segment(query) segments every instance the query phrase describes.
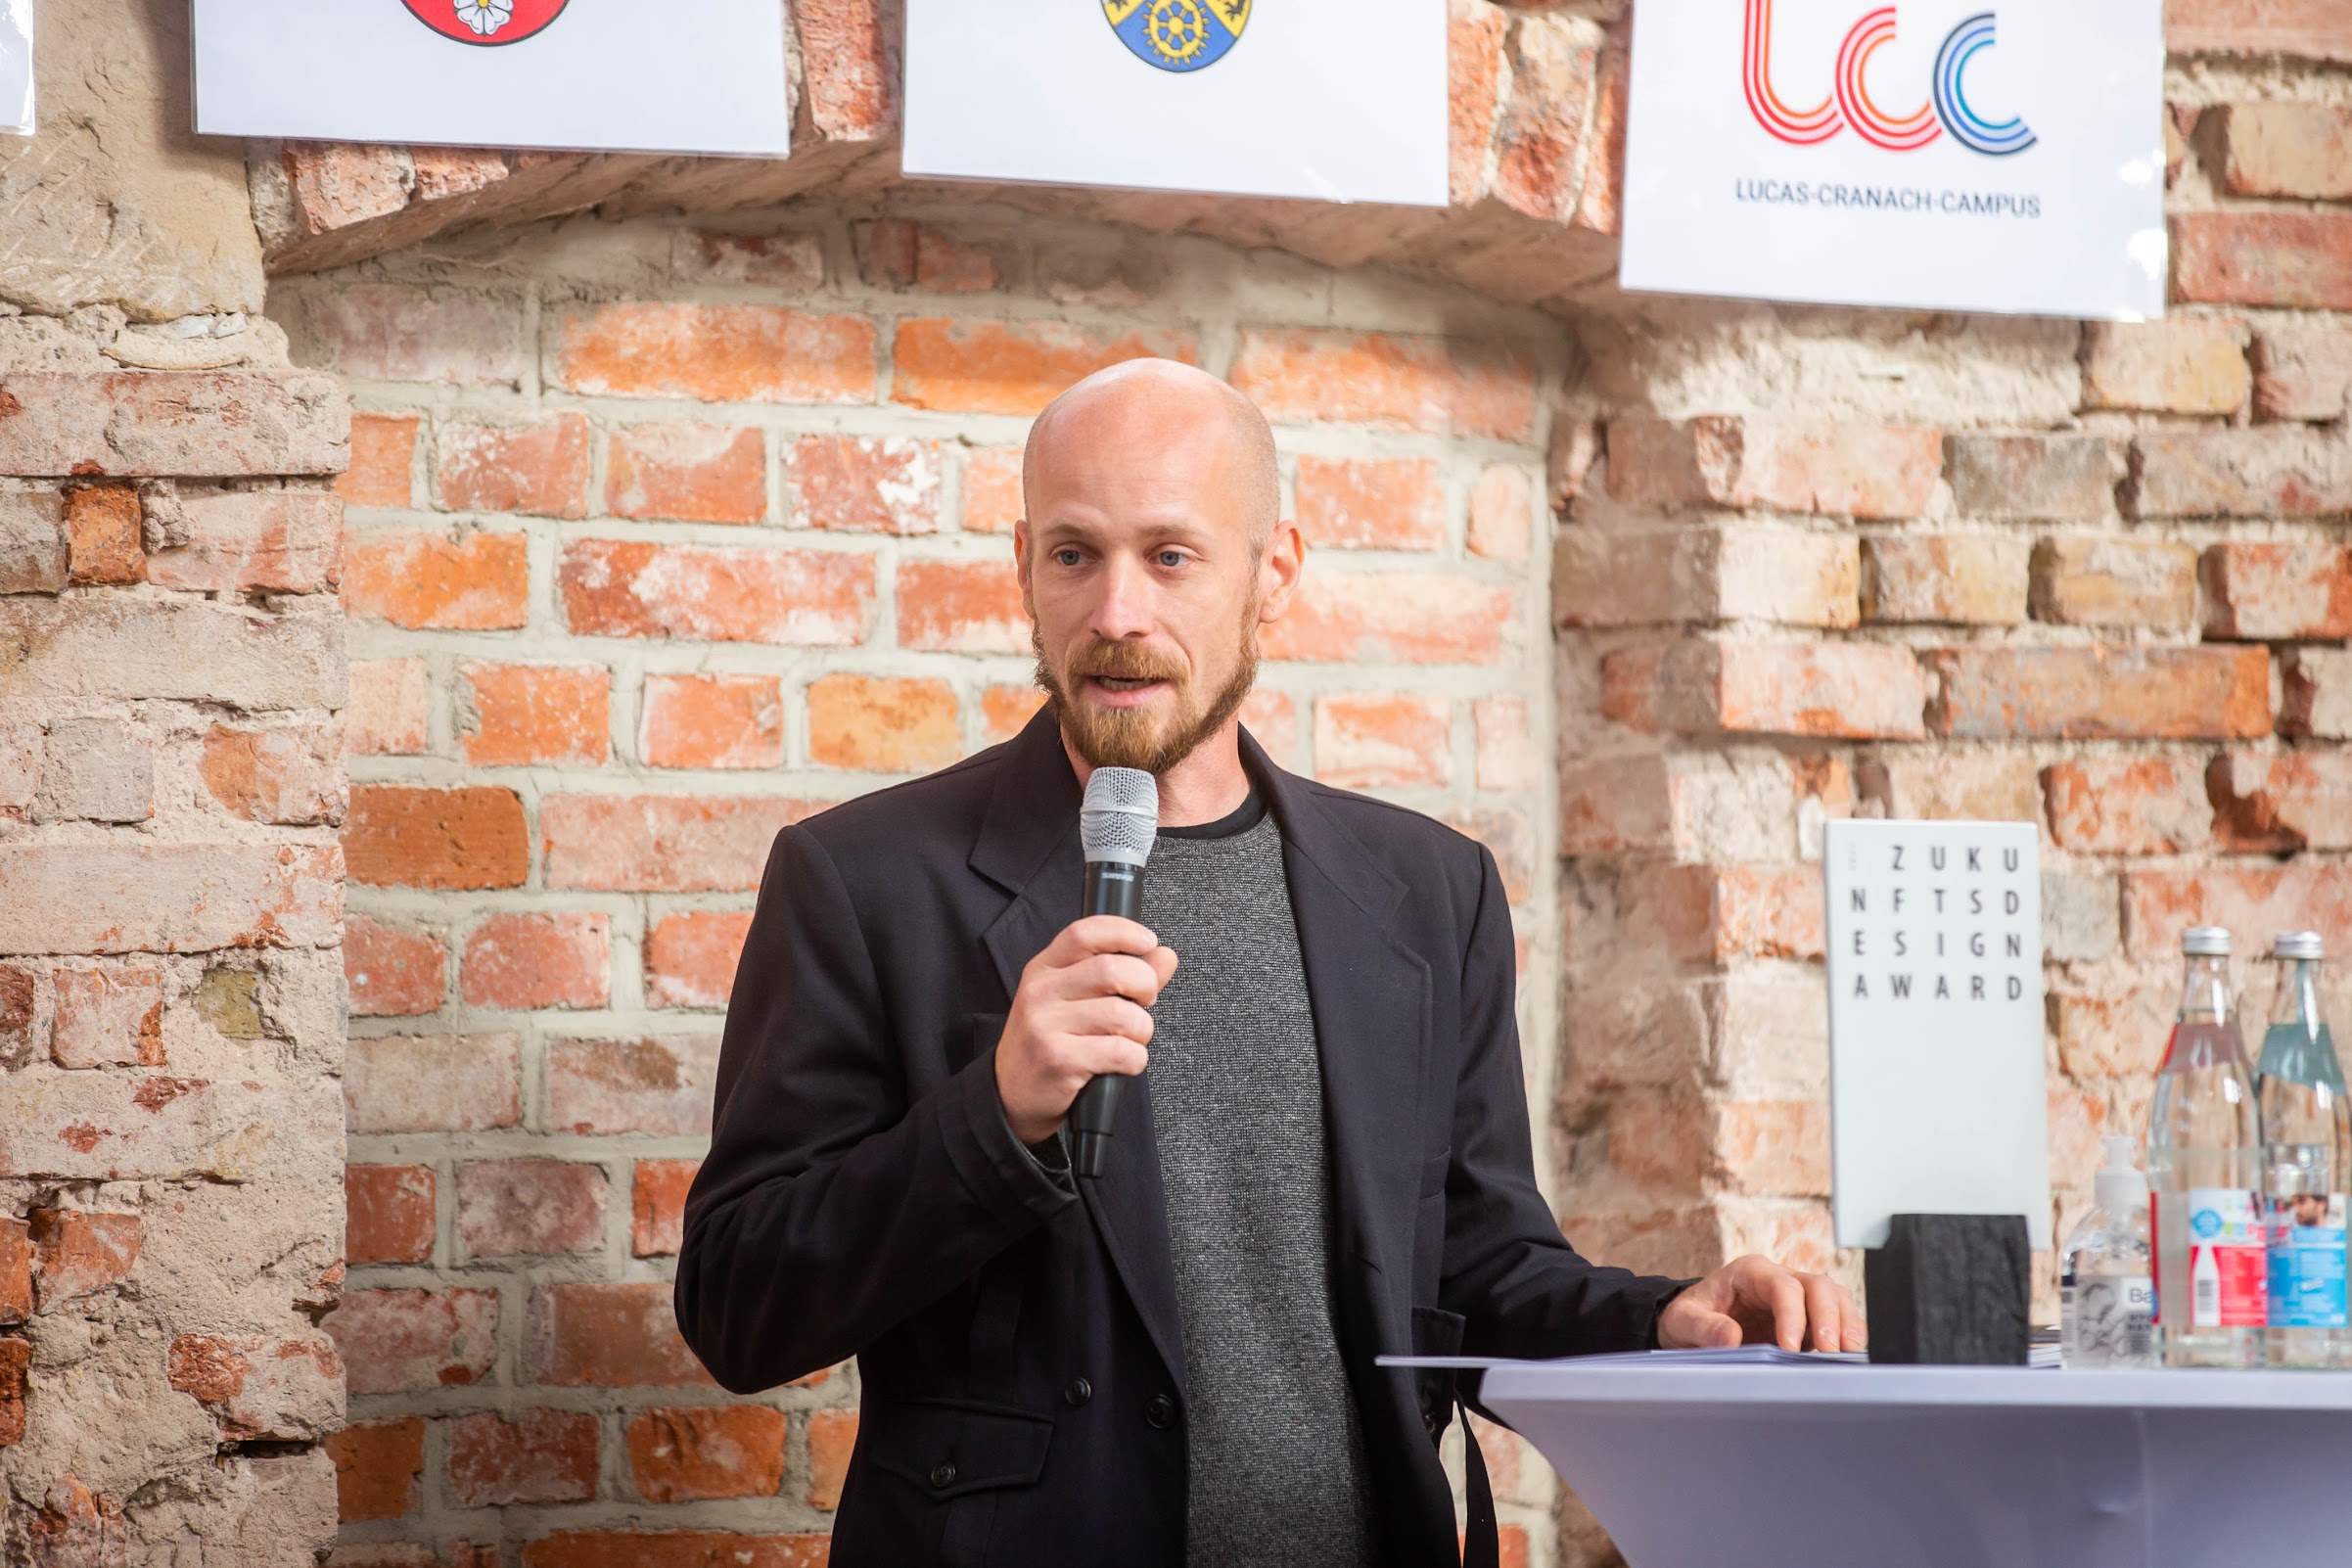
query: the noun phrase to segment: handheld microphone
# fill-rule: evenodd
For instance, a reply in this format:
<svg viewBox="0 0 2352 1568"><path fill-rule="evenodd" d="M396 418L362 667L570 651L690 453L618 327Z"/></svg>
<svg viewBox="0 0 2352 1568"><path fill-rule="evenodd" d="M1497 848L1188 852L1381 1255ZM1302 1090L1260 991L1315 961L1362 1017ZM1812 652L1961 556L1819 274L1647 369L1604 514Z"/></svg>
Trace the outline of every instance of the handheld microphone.
<svg viewBox="0 0 2352 1568"><path fill-rule="evenodd" d="M1081 835L1084 860L1084 914L1141 919L1142 873L1156 839L1158 814L1157 782L1150 773L1131 768L1100 767L1091 772L1082 804ZM1078 1094L1068 1118L1072 1167L1081 1177L1099 1177L1105 1171L1123 1075L1094 1076Z"/></svg>

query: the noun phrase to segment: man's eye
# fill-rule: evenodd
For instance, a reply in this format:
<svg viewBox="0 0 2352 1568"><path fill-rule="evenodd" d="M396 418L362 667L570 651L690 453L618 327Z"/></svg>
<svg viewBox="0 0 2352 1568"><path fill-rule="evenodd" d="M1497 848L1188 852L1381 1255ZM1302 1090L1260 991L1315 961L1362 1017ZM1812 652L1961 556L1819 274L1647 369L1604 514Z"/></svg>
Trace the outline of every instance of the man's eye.
<svg viewBox="0 0 2352 1568"><path fill-rule="evenodd" d="M1179 567L1184 563L1184 555L1179 551L1171 549L1159 552L1157 558L1159 564L1165 568L1172 569Z"/></svg>
<svg viewBox="0 0 2352 1568"><path fill-rule="evenodd" d="M1081 564L1083 559L1081 552L1073 548L1064 548L1054 552L1054 558L1057 563L1067 568L1073 568Z"/></svg>

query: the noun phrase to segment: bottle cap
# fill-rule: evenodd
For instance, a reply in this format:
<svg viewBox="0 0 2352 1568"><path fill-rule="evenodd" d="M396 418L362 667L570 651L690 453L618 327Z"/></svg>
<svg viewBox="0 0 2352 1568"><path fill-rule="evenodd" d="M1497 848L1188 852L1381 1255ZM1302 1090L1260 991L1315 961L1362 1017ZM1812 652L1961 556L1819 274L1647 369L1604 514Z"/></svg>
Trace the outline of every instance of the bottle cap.
<svg viewBox="0 0 2352 1568"><path fill-rule="evenodd" d="M2232 951L2232 938L2228 929L2218 926L2197 926L2186 931L2182 940L2182 952L2188 956L2229 956Z"/></svg>
<svg viewBox="0 0 2352 1568"><path fill-rule="evenodd" d="M2107 1163L2095 1176L2095 1202L2104 1211L2129 1213L2144 1209L2149 1198L2146 1177L2136 1166L2136 1141L2129 1136L2111 1135L2101 1139Z"/></svg>
<svg viewBox="0 0 2352 1568"><path fill-rule="evenodd" d="M2273 949L2274 956L2283 959L2318 960L2324 958L2324 942L2320 933L2313 931L2282 933L2274 939Z"/></svg>

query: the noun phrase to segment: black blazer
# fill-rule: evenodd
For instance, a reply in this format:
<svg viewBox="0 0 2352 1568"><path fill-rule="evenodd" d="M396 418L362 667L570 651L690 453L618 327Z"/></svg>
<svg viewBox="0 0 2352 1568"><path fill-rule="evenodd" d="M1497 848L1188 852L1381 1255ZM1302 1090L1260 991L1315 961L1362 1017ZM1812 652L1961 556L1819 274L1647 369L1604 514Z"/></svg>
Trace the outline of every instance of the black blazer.
<svg viewBox="0 0 2352 1568"><path fill-rule="evenodd" d="M1011 1137L994 1088L992 1051L1022 967L1081 911L1080 788L1047 710L1014 739L944 772L839 806L776 837L726 1020L712 1147L688 1198L674 1303L684 1337L722 1386L748 1394L856 1356L862 1417L833 1534L835 1565L1057 1563L1181 1568L1185 1503L1183 1360L1146 1076L1122 1098L1108 1175L1097 1182L1048 1178ZM1456 1562L1455 1517L1434 1441L1452 1414L1451 1379L1375 1367L1375 1356L1403 1352L1541 1357L1643 1347L1674 1282L1591 1265L1569 1247L1535 1183L1514 1010L1515 950L1504 892L1486 850L1425 816L1285 774L1244 734L1243 760L1277 817L1321 1059L1334 1188L1336 1331L1362 1417L1379 1528L1393 1564Z"/></svg>

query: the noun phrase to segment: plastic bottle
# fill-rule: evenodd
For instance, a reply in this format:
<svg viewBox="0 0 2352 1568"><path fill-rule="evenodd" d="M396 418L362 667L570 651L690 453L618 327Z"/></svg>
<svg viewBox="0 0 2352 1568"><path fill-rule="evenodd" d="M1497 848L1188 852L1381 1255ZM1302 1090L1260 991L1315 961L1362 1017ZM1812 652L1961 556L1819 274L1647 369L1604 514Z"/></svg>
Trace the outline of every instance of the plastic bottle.
<svg viewBox="0 0 2352 1568"><path fill-rule="evenodd" d="M2279 936L2272 946L2279 979L2255 1075L2264 1144L2263 1172L2269 1232L2267 1361L2274 1367L2344 1366L2352 1347L2346 1289L2345 1150L2352 1137L2352 1106L2320 1002L2318 973L2324 945L2319 933L2303 932Z"/></svg>
<svg viewBox="0 0 2352 1568"><path fill-rule="evenodd" d="M2157 1079L2147 1141L2156 1268L2156 1319L2167 1366L2255 1367L2263 1363L2266 1325L2268 1259L2261 1201L2261 1148L2257 1105L2229 987L2230 933L2218 927L2197 927L2183 936L2186 976L2179 1015Z"/></svg>
<svg viewBox="0 0 2352 1568"><path fill-rule="evenodd" d="M2067 1236L2060 1258L2062 1363L2068 1367L2152 1368L2158 1362L2151 1320L2154 1301L2147 1180L2135 1165L2134 1139L2110 1135L2102 1140L2107 1162L2095 1177L2095 1206Z"/></svg>

